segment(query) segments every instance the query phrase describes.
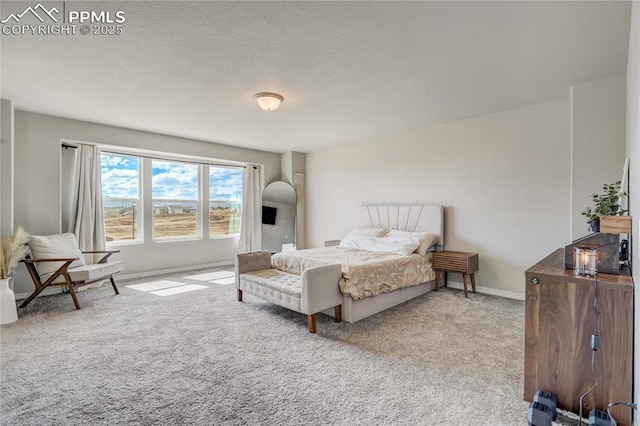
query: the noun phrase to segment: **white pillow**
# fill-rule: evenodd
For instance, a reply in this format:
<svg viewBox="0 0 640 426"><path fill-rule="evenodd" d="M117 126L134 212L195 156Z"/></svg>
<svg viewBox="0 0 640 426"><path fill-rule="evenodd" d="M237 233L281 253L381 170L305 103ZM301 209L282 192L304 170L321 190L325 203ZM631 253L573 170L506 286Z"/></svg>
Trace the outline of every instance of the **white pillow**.
<svg viewBox="0 0 640 426"><path fill-rule="evenodd" d="M427 232L411 232L393 229L386 236L386 238L392 237L393 238L397 238L401 237L406 238L415 238L419 241L419 245L416 251L419 255L425 256L429 248L437 243L437 236L431 233Z"/></svg>
<svg viewBox="0 0 640 426"><path fill-rule="evenodd" d="M352 236L377 237L384 237L392 230L389 228L353 228L344 238Z"/></svg>
<svg viewBox="0 0 640 426"><path fill-rule="evenodd" d="M401 255L408 255L414 252L420 244L418 239L409 237L408 238L370 237L353 235L345 238L341 241L338 247L343 248L349 248L377 252L383 252Z"/></svg>
<svg viewBox="0 0 640 426"><path fill-rule="evenodd" d="M65 233L47 236L41 236L31 235L30 240L28 244L31 252L31 257L35 259L79 258L70 264L68 268L73 268L85 265L83 256L79 248L74 234L70 233ZM36 264L38 270L41 275L51 274L64 264L64 262L40 262Z"/></svg>

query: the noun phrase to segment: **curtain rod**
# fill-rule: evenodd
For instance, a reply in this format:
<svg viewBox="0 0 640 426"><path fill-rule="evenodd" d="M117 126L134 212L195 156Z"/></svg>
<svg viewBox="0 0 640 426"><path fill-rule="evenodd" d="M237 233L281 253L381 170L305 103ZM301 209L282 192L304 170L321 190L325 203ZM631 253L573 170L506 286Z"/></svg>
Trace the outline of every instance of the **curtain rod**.
<svg viewBox="0 0 640 426"><path fill-rule="evenodd" d="M161 156L156 156L156 157L137 154L126 153L126 152L111 151L107 149L108 150L101 150L101 152L109 154L119 155L157 160L174 161L182 163L195 164L203 164L215 166L219 166L233 168L245 168L251 166L257 170L258 166L251 164L240 165L220 163L213 162L204 160L202 161L176 159L169 157L168 155L166 159ZM64 143L61 143L61 147L67 149L77 149L77 146Z"/></svg>

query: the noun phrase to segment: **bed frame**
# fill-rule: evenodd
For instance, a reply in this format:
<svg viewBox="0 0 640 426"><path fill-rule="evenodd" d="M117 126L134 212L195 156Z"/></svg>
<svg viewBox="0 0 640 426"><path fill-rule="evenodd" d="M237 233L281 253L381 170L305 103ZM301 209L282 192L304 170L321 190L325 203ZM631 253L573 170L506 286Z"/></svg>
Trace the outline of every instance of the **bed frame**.
<svg viewBox="0 0 640 426"><path fill-rule="evenodd" d="M429 232L438 236L438 246L442 247L444 243L444 209L442 205L367 205L356 207L356 227L386 227L414 232ZM352 323L392 307L428 292L434 288L434 281L429 281L418 285L401 289L356 301L347 295L343 295L342 314L342 320ZM333 316L333 310L322 311L328 315Z"/></svg>

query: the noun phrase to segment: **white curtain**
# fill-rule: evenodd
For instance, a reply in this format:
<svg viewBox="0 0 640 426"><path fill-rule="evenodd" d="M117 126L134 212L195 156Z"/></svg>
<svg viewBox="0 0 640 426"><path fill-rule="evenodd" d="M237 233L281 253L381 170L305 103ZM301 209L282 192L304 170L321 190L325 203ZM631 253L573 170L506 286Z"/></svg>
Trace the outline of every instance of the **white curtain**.
<svg viewBox="0 0 640 426"><path fill-rule="evenodd" d="M104 227L102 199L101 184L100 151L99 147L80 144L78 148L74 181L74 192L69 231L75 234L80 250L106 250L106 241ZM86 261L96 261L87 257ZM97 260L102 256L96 255Z"/></svg>
<svg viewBox="0 0 640 426"><path fill-rule="evenodd" d="M261 214L262 204L261 195L263 186L261 168L255 165L248 165L245 169L243 177L242 214L239 247L239 252L245 252L261 250Z"/></svg>

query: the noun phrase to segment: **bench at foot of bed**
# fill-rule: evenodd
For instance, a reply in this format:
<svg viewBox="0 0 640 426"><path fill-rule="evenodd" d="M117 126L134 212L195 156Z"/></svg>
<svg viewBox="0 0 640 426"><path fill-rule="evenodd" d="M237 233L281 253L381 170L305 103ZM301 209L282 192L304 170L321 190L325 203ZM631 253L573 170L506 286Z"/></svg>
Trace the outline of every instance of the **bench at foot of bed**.
<svg viewBox="0 0 640 426"><path fill-rule="evenodd" d="M309 269L300 276L271 268L271 256L269 251L257 251L259 252L240 253L236 255L236 285L238 292L238 300L242 302L242 295L244 291L283 307L307 315L309 332L316 333L315 314L333 307L335 315L335 322L341 322L341 306L343 297L338 284L342 274L340 264L322 266Z"/></svg>

